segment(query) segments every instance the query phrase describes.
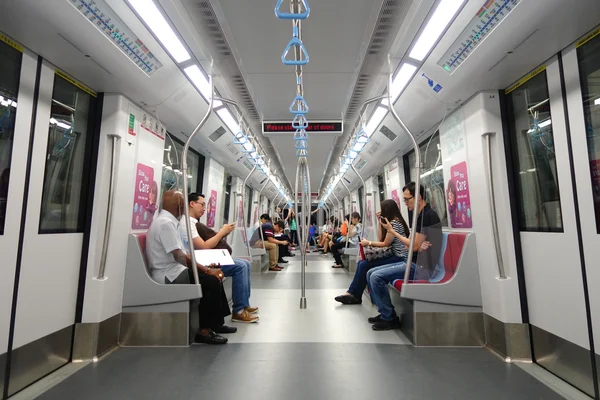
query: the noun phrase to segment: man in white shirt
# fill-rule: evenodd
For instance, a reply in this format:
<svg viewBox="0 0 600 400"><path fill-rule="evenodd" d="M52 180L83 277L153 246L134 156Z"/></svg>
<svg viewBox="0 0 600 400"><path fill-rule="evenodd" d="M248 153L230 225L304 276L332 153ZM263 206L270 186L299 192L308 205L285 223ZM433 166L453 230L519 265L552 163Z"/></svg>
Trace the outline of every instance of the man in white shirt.
<svg viewBox="0 0 600 400"><path fill-rule="evenodd" d="M191 269L193 260L185 253L181 238L178 231L178 220L182 213L184 202L181 192L169 191L163 194L162 210L154 220L146 235L146 252L150 266L153 279L157 282L163 284L188 284L194 280ZM237 329L224 326L224 317L230 314L228 302L221 283L223 275L221 269L211 266L207 267L198 264L198 275L203 295L198 306L200 327L195 339L196 342L211 344L225 344L228 340L216 333L233 333Z"/></svg>
<svg viewBox="0 0 600 400"><path fill-rule="evenodd" d="M249 323L258 322L259 318L255 315L258 311L258 307L251 307L249 303L251 280L250 282L251 270L251 263L246 260L238 258L233 258L235 265L221 265L221 269L224 275L233 278L232 287L233 307L232 322L240 322ZM197 193L191 193L188 195L192 240L195 250L210 249L214 248L220 241L235 229L235 224L225 224L217 234L206 241L199 235L197 227L198 221L206 211L205 195ZM186 224L183 217L179 223L179 232L185 246L186 251L189 251L189 245Z"/></svg>

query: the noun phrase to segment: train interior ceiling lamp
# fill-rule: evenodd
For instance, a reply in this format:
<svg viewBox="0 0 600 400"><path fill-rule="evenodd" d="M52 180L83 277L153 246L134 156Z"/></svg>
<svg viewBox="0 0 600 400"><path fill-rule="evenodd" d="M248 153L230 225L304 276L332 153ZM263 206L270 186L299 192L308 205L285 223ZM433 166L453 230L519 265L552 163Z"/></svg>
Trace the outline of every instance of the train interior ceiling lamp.
<svg viewBox="0 0 600 400"><path fill-rule="evenodd" d="M343 121L313 121L308 123L308 126L304 129L308 132L331 133L343 133ZM293 134L297 129L293 127L291 122L287 121L274 121L270 122L263 122L263 133L268 134L284 133Z"/></svg>

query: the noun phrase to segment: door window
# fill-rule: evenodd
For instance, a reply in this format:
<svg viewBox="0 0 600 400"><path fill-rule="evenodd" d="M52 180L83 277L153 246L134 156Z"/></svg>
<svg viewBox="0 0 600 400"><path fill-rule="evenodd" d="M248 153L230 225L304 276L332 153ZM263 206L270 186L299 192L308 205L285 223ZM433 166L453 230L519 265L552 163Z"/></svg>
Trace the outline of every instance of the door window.
<svg viewBox="0 0 600 400"><path fill-rule="evenodd" d="M41 234L48 233L60 233L83 232L85 223L85 212L87 201L88 186L90 181L91 153L92 138L95 119L96 98L87 92L69 82L57 74L55 76L49 124L48 139L39 230Z"/></svg>
<svg viewBox="0 0 600 400"><path fill-rule="evenodd" d="M587 141L589 165L594 201L594 208L597 233L600 233L600 35L596 37L582 46L577 50L578 55L583 102L584 115L586 131L578 134L585 134Z"/></svg>
<svg viewBox="0 0 600 400"><path fill-rule="evenodd" d="M4 42L0 42L0 236L4 233L5 218L7 205L10 175L10 169L13 144L15 121L16 113L18 104L17 99L20 77L21 64L22 60L22 53Z"/></svg>

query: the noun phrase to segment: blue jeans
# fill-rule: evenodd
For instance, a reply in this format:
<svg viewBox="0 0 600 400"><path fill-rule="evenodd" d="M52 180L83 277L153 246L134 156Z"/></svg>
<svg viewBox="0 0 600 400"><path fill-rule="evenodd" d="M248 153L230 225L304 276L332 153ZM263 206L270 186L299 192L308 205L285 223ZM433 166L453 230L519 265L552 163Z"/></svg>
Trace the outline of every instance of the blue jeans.
<svg viewBox="0 0 600 400"><path fill-rule="evenodd" d="M390 264L371 269L367 274L367 279L372 301L377 307L382 319L386 321L392 321L397 315L391 302L390 294L388 289L387 284L397 279L404 279L407 264L404 262L399 263ZM416 265L412 262L409 277L410 280L414 279Z"/></svg>
<svg viewBox="0 0 600 400"><path fill-rule="evenodd" d="M371 269L383 265L397 263L404 261L399 257L394 255L394 256L386 258L379 259L374 261L362 260L358 262L356 271L353 279L347 292L359 299L361 298L365 288L367 285L367 272Z"/></svg>
<svg viewBox="0 0 600 400"><path fill-rule="evenodd" d="M238 313L242 311L250 305L249 300L251 293L251 263L246 260L238 258L234 258L234 265L222 265L221 268L224 275L232 278L233 313Z"/></svg>

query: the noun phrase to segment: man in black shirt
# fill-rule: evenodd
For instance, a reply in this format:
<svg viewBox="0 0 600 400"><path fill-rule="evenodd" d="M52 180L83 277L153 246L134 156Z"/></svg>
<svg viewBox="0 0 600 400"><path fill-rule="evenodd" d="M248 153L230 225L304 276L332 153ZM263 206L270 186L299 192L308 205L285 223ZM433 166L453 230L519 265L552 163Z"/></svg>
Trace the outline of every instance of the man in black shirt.
<svg viewBox="0 0 600 400"><path fill-rule="evenodd" d="M408 208L409 216L409 221L412 221L412 214L417 207L418 217L413 250L413 254L409 279L424 280L429 280L432 275L440 256L442 240L441 222L436 212L426 203L424 187L420 185L418 198L416 195L416 184L412 182L403 188L403 199ZM400 326L400 321L391 302L387 284L397 279L404 279L407 263L403 262L398 264L392 264L374 268L367 273L367 280L373 302L378 308L380 315L369 320L374 330L389 330ZM396 234L388 221L384 219L380 222L391 234Z"/></svg>

